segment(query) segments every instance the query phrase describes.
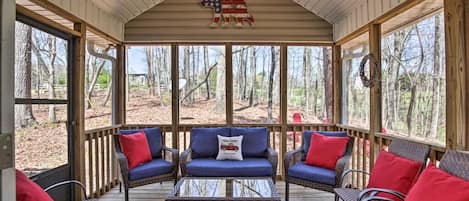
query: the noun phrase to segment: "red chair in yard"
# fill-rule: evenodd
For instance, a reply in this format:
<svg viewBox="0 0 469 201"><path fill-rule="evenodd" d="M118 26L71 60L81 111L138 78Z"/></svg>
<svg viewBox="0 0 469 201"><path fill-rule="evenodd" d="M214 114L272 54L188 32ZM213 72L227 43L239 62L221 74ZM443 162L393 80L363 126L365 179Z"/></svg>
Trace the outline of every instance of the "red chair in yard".
<svg viewBox="0 0 469 201"><path fill-rule="evenodd" d="M301 141L301 138L300 138L302 134L301 132L287 132L287 135L289 139L295 138L294 139L295 143L297 143ZM302 114L297 112L298 113L294 113L292 117L294 125L295 124L301 124L302 122Z"/></svg>

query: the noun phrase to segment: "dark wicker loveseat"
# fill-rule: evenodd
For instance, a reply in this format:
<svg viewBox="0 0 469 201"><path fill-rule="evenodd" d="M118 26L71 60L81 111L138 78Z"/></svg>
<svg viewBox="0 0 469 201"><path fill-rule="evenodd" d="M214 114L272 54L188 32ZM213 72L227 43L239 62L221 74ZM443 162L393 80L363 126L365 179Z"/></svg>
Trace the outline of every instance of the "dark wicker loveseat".
<svg viewBox="0 0 469 201"><path fill-rule="evenodd" d="M263 127L253 128L227 128L194 128L191 133L191 140L190 147L181 154L180 160L180 164L182 176L207 177L271 177L274 182L276 178L278 160L278 156L277 152L270 148L269 132L267 128ZM242 149L243 160L239 161L227 160L216 160L218 149L218 140L217 135L228 137L233 136L243 136Z"/></svg>

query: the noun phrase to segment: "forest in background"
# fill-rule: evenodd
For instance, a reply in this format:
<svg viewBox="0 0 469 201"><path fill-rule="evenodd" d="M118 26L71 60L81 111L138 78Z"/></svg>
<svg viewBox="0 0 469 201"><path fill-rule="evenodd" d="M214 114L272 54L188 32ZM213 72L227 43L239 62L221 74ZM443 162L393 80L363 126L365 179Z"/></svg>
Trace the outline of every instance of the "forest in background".
<svg viewBox="0 0 469 201"><path fill-rule="evenodd" d="M223 46L179 46L179 86L180 122L192 124L226 124L226 93L225 89L226 81L225 51ZM235 123L278 123L280 108L280 50L278 46L234 46L232 58L233 62L233 110ZM288 67L288 121L296 123L327 123L332 115L332 88L331 47L308 47L299 46L289 48ZM171 123L171 103L170 48L166 46L132 46L129 50L129 60L139 60L130 62L127 67L128 107L127 122L136 122L137 116L142 117L138 122L161 123ZM294 120L294 115L301 115L300 120ZM152 116L155 112L162 114L157 117ZM148 109L148 104L156 108Z"/></svg>
<svg viewBox="0 0 469 201"><path fill-rule="evenodd" d="M393 32L384 37L382 41L382 62L383 68L382 73L383 119L383 125L387 130L397 132L408 136L412 136L433 141L444 143L445 139L445 124L446 120L445 109L446 96L445 89L445 76L444 17L442 12L440 12L417 23Z"/></svg>

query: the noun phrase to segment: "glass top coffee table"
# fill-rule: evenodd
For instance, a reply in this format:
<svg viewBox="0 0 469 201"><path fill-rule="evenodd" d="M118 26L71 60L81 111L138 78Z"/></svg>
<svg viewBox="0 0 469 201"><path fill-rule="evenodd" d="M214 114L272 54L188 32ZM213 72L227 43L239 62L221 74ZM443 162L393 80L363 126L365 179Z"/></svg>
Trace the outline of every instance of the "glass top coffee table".
<svg viewBox="0 0 469 201"><path fill-rule="evenodd" d="M207 201L218 200L241 201L280 201L280 197L271 178L266 177L264 178L234 178L190 177L185 177L178 181L175 187L166 200L167 201Z"/></svg>

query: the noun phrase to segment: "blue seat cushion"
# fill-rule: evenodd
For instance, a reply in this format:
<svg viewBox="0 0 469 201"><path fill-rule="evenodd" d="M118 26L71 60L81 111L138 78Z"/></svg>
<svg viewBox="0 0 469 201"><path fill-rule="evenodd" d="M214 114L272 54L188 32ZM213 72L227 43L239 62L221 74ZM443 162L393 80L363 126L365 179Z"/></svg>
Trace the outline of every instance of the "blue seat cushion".
<svg viewBox="0 0 469 201"><path fill-rule="evenodd" d="M144 132L146 136L149 146L150 152L152 156L152 158L161 158L163 145L162 144L161 129L159 128L145 128L147 129L143 129ZM142 131L142 130L124 130L120 130L120 133L124 135L133 134Z"/></svg>
<svg viewBox="0 0 469 201"><path fill-rule="evenodd" d="M135 180L157 176L165 174L168 174L172 172L174 168L173 164L165 160L161 159L154 159L154 160L136 167L129 171L129 180Z"/></svg>
<svg viewBox="0 0 469 201"><path fill-rule="evenodd" d="M217 135L228 137L230 136L230 128L194 128L191 132L191 140L192 158L198 158L215 157L218 153L219 148L218 147L218 139Z"/></svg>
<svg viewBox="0 0 469 201"><path fill-rule="evenodd" d="M253 177L268 176L272 176L272 166L270 162L266 159L260 158L246 158L241 161L221 160L217 160L209 158L203 159L194 159L188 163L187 168L187 172L188 176L196 176L219 177Z"/></svg>
<svg viewBox="0 0 469 201"><path fill-rule="evenodd" d="M335 185L335 179L336 173L335 171L319 167L307 165L302 162L299 162L293 166L288 169L288 176L296 178L310 181L325 184L331 185Z"/></svg>
<svg viewBox="0 0 469 201"><path fill-rule="evenodd" d="M243 136L242 147L243 157L265 157L268 146L269 140L269 133L267 128L263 127L260 127L256 128L231 128L231 136Z"/></svg>
<svg viewBox="0 0 469 201"><path fill-rule="evenodd" d="M308 130L304 132L304 143L303 150L305 154L303 155L303 159L301 160L305 160L307 154L309 149L311 140L311 136L313 132L327 136L334 137L347 137L347 132L343 131L310 131Z"/></svg>

